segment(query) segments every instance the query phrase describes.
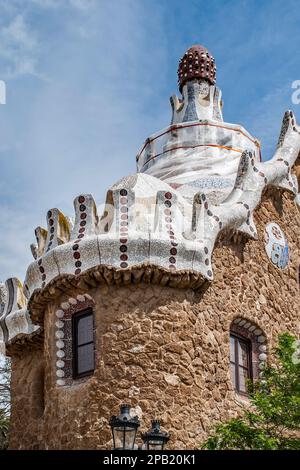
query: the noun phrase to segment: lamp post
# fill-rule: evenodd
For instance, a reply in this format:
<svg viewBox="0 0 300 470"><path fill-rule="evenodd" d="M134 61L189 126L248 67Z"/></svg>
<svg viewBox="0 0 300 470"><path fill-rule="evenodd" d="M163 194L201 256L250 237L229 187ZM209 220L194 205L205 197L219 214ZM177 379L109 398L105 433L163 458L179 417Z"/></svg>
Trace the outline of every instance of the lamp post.
<svg viewBox="0 0 300 470"><path fill-rule="evenodd" d="M114 449L121 450L130 450L134 449L135 442L137 430L140 424L139 420L137 416L130 416L130 405L126 404L122 404L120 407L120 416L111 416L109 423L111 427L113 438L113 443Z"/></svg>
<svg viewBox="0 0 300 470"><path fill-rule="evenodd" d="M145 448L148 450L163 450L165 444L169 439L169 434L160 430L160 421L158 420L152 420L152 426L151 430L147 432L142 434L142 439L144 442Z"/></svg>

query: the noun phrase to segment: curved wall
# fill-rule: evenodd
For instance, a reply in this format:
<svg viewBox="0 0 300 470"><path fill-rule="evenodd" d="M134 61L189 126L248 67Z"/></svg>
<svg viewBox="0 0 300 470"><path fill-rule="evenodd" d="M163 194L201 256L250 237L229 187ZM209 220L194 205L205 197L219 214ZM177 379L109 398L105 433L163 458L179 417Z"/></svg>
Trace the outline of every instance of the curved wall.
<svg viewBox="0 0 300 470"><path fill-rule="evenodd" d="M49 304L44 315L45 339L44 343L45 393L43 414L29 420L25 416L34 416L35 393L28 378L30 368L38 363L36 355L29 360L30 350L23 350L24 357L15 361L13 346L11 352L15 365L13 371L13 433L12 448L84 449L102 449L111 447L111 437L108 422L110 416L117 413L121 402L130 402L142 420L141 431L149 428L151 418L160 418L163 422L163 428L171 432L169 447L174 449L197 448L215 424L236 415L247 400L236 394L231 384L229 361L229 327L235 319L242 318L259 327L266 336L268 351L272 349L280 332L289 331L299 335L299 287L298 283L299 249L299 213L290 195L276 196L271 190L254 215L259 232L259 241L248 240L240 235L223 234L214 251L215 280L204 285L200 292L148 284L112 285L100 285L90 289L69 290ZM87 293L93 298L96 327L96 369L93 376L69 386L58 386L56 382L56 312L68 298ZM290 261L285 269L278 268L270 261L265 250L264 229L269 222L276 222L285 233L290 252ZM18 376L23 384L22 392L18 383Z"/></svg>

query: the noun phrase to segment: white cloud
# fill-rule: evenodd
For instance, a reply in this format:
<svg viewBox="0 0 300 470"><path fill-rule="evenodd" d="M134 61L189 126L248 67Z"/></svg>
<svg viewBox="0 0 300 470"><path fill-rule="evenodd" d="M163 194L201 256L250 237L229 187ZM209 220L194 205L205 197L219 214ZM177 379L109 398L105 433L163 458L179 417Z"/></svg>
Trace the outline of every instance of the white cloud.
<svg viewBox="0 0 300 470"><path fill-rule="evenodd" d="M57 8L61 6L61 5L65 3L65 0L28 0L28 3L30 3L34 6L40 7L43 8Z"/></svg>
<svg viewBox="0 0 300 470"><path fill-rule="evenodd" d="M70 5L78 9L83 11L87 11L95 7L96 5L96 4L95 0L69 0Z"/></svg>
<svg viewBox="0 0 300 470"><path fill-rule="evenodd" d="M34 35L28 29L28 27L25 22L23 16L20 14L14 18L8 26L2 28L1 35L2 33L2 39L9 45L13 47L20 47L24 48L28 50L33 49L36 45L36 41Z"/></svg>
<svg viewBox="0 0 300 470"><path fill-rule="evenodd" d="M5 25L0 26L0 59L2 59L4 63L4 78L11 78L19 75L34 74L35 70L37 49L38 44L35 33L30 29L22 14L18 14Z"/></svg>

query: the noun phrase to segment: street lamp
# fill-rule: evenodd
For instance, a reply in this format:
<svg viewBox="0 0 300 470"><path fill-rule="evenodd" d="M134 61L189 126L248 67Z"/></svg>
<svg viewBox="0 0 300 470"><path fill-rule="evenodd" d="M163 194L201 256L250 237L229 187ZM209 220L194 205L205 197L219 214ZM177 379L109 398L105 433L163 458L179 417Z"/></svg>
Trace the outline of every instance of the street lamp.
<svg viewBox="0 0 300 470"><path fill-rule="evenodd" d="M152 420L152 426L151 430L147 432L142 434L142 438L144 442L145 448L148 450L163 450L165 444L169 439L169 434L160 430L160 421L158 420Z"/></svg>
<svg viewBox="0 0 300 470"><path fill-rule="evenodd" d="M137 416L130 416L130 405L126 404L122 404L120 407L120 416L111 416L109 423L111 427L113 438L113 443L114 449L121 450L128 449L132 450L134 447L137 430L140 424L139 420Z"/></svg>

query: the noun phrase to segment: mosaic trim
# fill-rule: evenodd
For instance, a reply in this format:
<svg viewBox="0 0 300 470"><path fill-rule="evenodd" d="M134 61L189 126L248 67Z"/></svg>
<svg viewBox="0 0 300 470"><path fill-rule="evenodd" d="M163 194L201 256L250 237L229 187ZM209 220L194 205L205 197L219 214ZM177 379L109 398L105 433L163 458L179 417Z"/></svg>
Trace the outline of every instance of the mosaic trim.
<svg viewBox="0 0 300 470"><path fill-rule="evenodd" d="M162 137L175 132L176 131L180 131L181 129L199 127L207 127L218 128L223 129L241 134L246 138L260 150L260 145L258 141L254 138L241 126L231 126L225 123L220 124L213 121L205 120L205 122L195 122L188 124L175 124L171 126L166 130L153 135L147 138L144 143L136 158L137 163L143 155L145 151L154 154L149 149L154 142ZM146 159L143 159L142 165L147 164Z"/></svg>
<svg viewBox="0 0 300 470"><path fill-rule="evenodd" d="M43 265L43 260L41 257L38 261L39 272L40 272L42 282L41 285L42 288L45 287L46 281L46 276L45 269Z"/></svg>
<svg viewBox="0 0 300 470"><path fill-rule="evenodd" d="M282 146L284 142L286 134L287 134L289 128L290 120L294 131L298 133L300 136L300 132L299 130L296 126L296 122L292 111L286 111L283 120L280 134L279 139L277 144L277 148Z"/></svg>
<svg viewBox="0 0 300 470"><path fill-rule="evenodd" d="M263 376L263 371L265 367L267 358L267 342L266 337L261 329L254 323L245 318L239 317L232 322L230 330L231 332L236 333L245 338L250 340L252 344L252 357L253 379L262 378Z"/></svg>
<svg viewBox="0 0 300 470"><path fill-rule="evenodd" d="M221 91L217 88L215 88L214 98L213 105L213 119L217 120L222 122L223 120L222 112L221 111Z"/></svg>
<svg viewBox="0 0 300 470"><path fill-rule="evenodd" d="M166 192L164 195L164 203L165 207L164 211L165 227L171 244L169 262L169 269L176 270L176 266L177 258L176 260L178 242L177 244L176 240L176 236L172 225L173 221L172 214L172 198L173 196L171 192Z"/></svg>
<svg viewBox="0 0 300 470"><path fill-rule="evenodd" d="M49 232L49 239L46 251L47 253L51 248L53 243L55 227L54 228L54 223L53 214L51 210L49 210L47 214L48 223L49 229L48 234Z"/></svg>
<svg viewBox="0 0 300 470"><path fill-rule="evenodd" d="M32 323L27 311L27 301L23 291L21 282L16 278L10 278L4 284L0 282L0 353L6 355L6 346L11 345L17 341L24 339L29 339L33 333L37 333L41 331L40 327Z"/></svg>
<svg viewBox="0 0 300 470"><path fill-rule="evenodd" d="M266 225L264 234L265 236L265 249L268 256L272 263L276 266L281 269L285 269L289 262L289 250L287 242L284 233L278 224L274 223L270 223Z"/></svg>
<svg viewBox="0 0 300 470"><path fill-rule="evenodd" d="M187 85L188 103L186 107L185 113L183 117L182 122L194 121L198 119L198 117L195 102L196 98L195 94L195 90L193 84L189 83Z"/></svg>
<svg viewBox="0 0 300 470"><path fill-rule="evenodd" d="M71 232L71 223L58 209L51 209L47 214L48 231L41 229L37 230L37 245L32 250L35 260L28 266L23 290L29 302L61 275L71 283L73 276L79 276L101 266L105 270L108 282L115 276L113 271L141 267L149 263L153 269L163 266L171 274L176 268L176 275L185 272L213 281L213 271L210 265L215 244L222 230L240 233L257 240L257 232L253 217L253 213L260 203L266 187L270 185L281 190L287 190L293 194L297 203L299 198L297 178L292 174L292 169L298 157L300 149L300 128L296 124L294 114L290 111L285 114L284 129L288 125L281 144L277 149L272 159L265 162L259 162L252 151L244 151L240 157L239 168L234 187L225 200L216 203L200 190L194 197L194 201L183 197L181 193L162 180L148 174L138 173L131 178L123 178L117 184L118 188L123 189L128 193L112 200L112 195L116 192L113 188L108 191L107 200L113 207L114 221L124 222L119 231L113 222L106 230L99 222L95 202L91 195L82 195L75 199L75 225ZM164 237L155 229L166 222L161 210L157 210L152 201L164 201L163 194L172 193L172 220L168 232L175 232L171 229L176 226L176 238ZM140 211L139 231L134 220L129 223L121 218L120 209L127 211L126 201L119 203L119 197L129 198L133 200L142 200L145 207L151 207L150 211ZM184 126L190 128L192 133L193 126L209 126L213 124L204 121ZM184 231L180 230L181 224L179 218L183 213L186 217ZM192 214L200 212L201 216L193 223ZM13 309L10 315L13 324L13 318L17 317L17 309ZM15 330L11 325L9 333L10 338L14 338ZM181 126L172 126L172 132L176 132ZM127 283L132 282L131 274L127 274ZM178 247L170 245L170 241L178 243ZM172 255L175 259L175 263L169 261ZM161 135L171 132L169 128ZM214 127L223 127L214 122ZM1 330L4 336L5 325ZM127 251L131 246L129 258ZM202 203L199 210L200 199ZM76 283L79 279L73 279Z"/></svg>
<svg viewBox="0 0 300 470"><path fill-rule="evenodd" d="M214 85L216 81L216 67L214 58L206 48L200 45L195 45L188 49L180 60L178 68L178 83L180 91L181 91L185 83L186 83L193 79L197 79L204 78L212 85Z"/></svg>
<svg viewBox="0 0 300 470"><path fill-rule="evenodd" d="M120 268L125 269L128 267L128 245L127 247L128 238L128 193L126 189L121 189L119 195L119 224L120 256Z"/></svg>
<svg viewBox="0 0 300 470"><path fill-rule="evenodd" d="M81 256L79 248L81 240L84 238L86 227L85 227L87 222L86 221L87 215L86 211L85 198L82 194L77 198L79 205L78 203L79 207L78 207L80 215L79 214L80 219L78 231L77 235L77 239L74 242L73 246L72 246L74 262L75 266L74 274L78 276L81 272L82 261L80 260Z"/></svg>
<svg viewBox="0 0 300 470"><path fill-rule="evenodd" d="M87 380L89 376L74 380L73 377L73 352L72 321L72 317L74 314L89 308L93 308L95 304L92 298L88 293L83 295L79 295L75 298L69 298L68 301L62 302L59 309L55 312L56 318L55 326L56 354L56 386L62 386L71 385L76 382L76 383ZM94 328L94 337L95 335L95 326ZM95 337L94 339L94 345L95 343Z"/></svg>

